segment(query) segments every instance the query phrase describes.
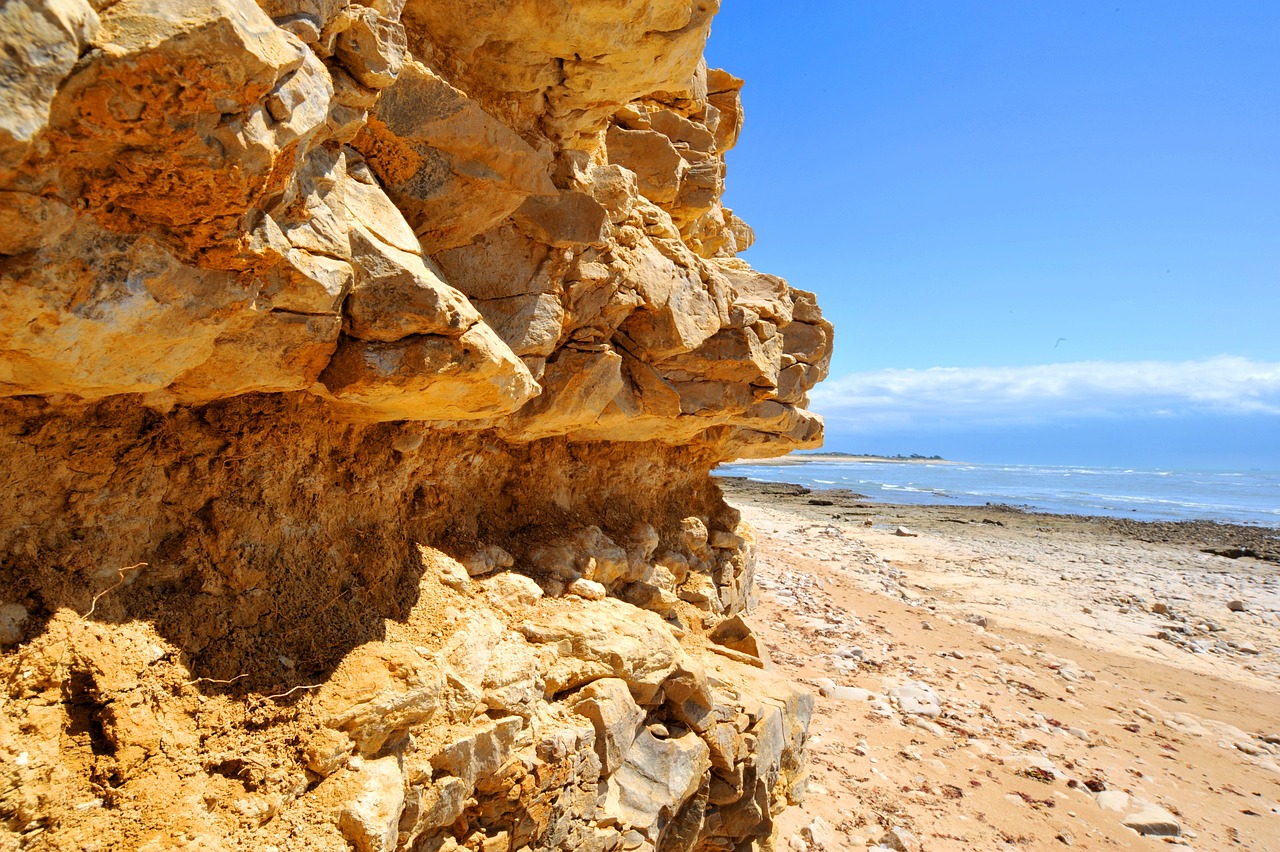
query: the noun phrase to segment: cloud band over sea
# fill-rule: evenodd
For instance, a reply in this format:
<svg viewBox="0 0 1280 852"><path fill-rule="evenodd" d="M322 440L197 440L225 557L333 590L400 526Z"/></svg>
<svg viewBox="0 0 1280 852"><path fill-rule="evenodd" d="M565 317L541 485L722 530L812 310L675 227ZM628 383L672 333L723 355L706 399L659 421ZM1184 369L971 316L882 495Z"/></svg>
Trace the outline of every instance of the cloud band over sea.
<svg viewBox="0 0 1280 852"><path fill-rule="evenodd" d="M1280 364L1227 355L1192 361L1090 361L1014 367L937 367L926 369L889 369L849 374L829 379L813 390L810 407L827 418L828 430L867 431L925 426L943 421L976 425L1027 424L1069 419L1136 416L1223 415L1280 415Z"/></svg>

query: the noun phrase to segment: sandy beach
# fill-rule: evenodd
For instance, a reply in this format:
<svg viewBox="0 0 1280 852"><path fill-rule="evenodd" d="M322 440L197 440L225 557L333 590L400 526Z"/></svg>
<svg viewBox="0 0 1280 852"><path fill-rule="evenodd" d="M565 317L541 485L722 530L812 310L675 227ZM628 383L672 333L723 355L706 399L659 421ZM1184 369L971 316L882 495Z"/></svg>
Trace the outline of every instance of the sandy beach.
<svg viewBox="0 0 1280 852"><path fill-rule="evenodd" d="M1163 848L1280 850L1280 551L1275 530L1204 523L1161 523L1032 514L1001 507L913 507L869 503L855 495L725 478L725 494L757 531L759 603L751 615L779 669L807 684L819 696L810 734L810 782L806 804L786 814L782 842L797 850L876 847L931 850Z"/></svg>

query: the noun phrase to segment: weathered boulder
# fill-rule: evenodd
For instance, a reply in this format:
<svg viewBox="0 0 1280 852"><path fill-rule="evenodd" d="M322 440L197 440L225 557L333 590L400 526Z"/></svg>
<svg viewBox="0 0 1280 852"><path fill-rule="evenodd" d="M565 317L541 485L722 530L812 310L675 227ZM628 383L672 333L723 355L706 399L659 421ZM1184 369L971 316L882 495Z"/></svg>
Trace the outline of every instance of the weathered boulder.
<svg viewBox="0 0 1280 852"><path fill-rule="evenodd" d="M87 217L78 217L75 225L56 242L8 260L0 271L7 297L0 306L0 387L5 395L70 394L85 398L160 390L210 358L216 341L231 321L252 311L252 292L231 273L185 265L153 239L112 234Z"/></svg>
<svg viewBox="0 0 1280 852"><path fill-rule="evenodd" d="M368 124L352 144L365 155L394 202L408 218L429 251L436 251L467 243L474 236L498 225L531 195L552 195L557 191L550 179L550 157L528 145L519 135L420 62L411 60L384 94Z"/></svg>
<svg viewBox="0 0 1280 852"><path fill-rule="evenodd" d="M83 48L95 39L100 20L93 6L83 0L63 0L47 3L36 0L7 3L0 11L0 42L9 47L0 60L0 145L0 181L7 182L28 151L30 145L46 126L56 90L70 73Z"/></svg>
<svg viewBox="0 0 1280 852"><path fill-rule="evenodd" d="M554 695L601 678L621 678L639 704L652 704L666 679L676 668L680 646L668 626L655 614L637 610L619 601L608 599L583 603L572 610L554 610L525 622L520 629L529 642L545 647L548 659L546 682L547 695Z"/></svg>
<svg viewBox="0 0 1280 852"><path fill-rule="evenodd" d="M585 0L548 9L538 5L509 0L468 7L465 15L447 4L412 0L406 6L404 15L454 81L522 129L539 121L556 137L571 143L580 136L599 130L619 106L660 91L674 98L692 102L697 93L701 53L717 3L657 2L649 3ZM701 86L705 100L705 71Z"/></svg>
<svg viewBox="0 0 1280 852"><path fill-rule="evenodd" d="M122 0L101 11L101 26L92 41L95 60L82 64L60 86L51 107L46 147L28 158L22 183L32 185L56 179L59 195L82 200L88 212L112 230L153 235L202 266L233 267L247 209L266 200L298 166L298 158L323 130L332 86L322 64L302 43L279 28L250 0L171 4L144 0ZM292 102L304 107L280 118Z"/></svg>
<svg viewBox="0 0 1280 852"><path fill-rule="evenodd" d="M1177 818L1165 808L1153 804L1149 804L1140 810L1123 818L1121 824L1135 831L1140 835L1162 837L1178 837L1182 832L1181 824Z"/></svg>
<svg viewBox="0 0 1280 852"><path fill-rule="evenodd" d="M388 756L375 760L361 762L357 771L356 796L343 805L339 818L339 825L345 838L360 852L392 852L396 847L399 823L405 800L404 784L397 757Z"/></svg>
<svg viewBox="0 0 1280 852"><path fill-rule="evenodd" d="M633 743L622 766L605 781L606 790L603 808L605 815L616 820L624 827L636 830L656 845L667 827L683 806L697 791L711 765L708 746L695 734L689 733L677 738L661 740L643 729Z"/></svg>
<svg viewBox="0 0 1280 852"><path fill-rule="evenodd" d="M596 731L596 750L601 762L603 775L608 776L623 766L623 762L641 729L646 714L633 700L626 681L615 678L606 678L590 683L576 694L572 704L574 712L590 720Z"/></svg>
<svg viewBox="0 0 1280 852"><path fill-rule="evenodd" d="M611 162L629 169L637 175L639 192L655 204L669 204L677 200L681 183L687 164L676 149L671 139L662 133L651 130L628 130L615 125L608 130L607 143Z"/></svg>
<svg viewBox="0 0 1280 852"><path fill-rule="evenodd" d="M737 614L725 619L716 625L709 635L712 640L720 645L763 661L769 659L767 650L750 625L741 615Z"/></svg>
<svg viewBox="0 0 1280 852"><path fill-rule="evenodd" d="M431 718L437 708L444 686L444 675L440 669L411 649L396 645L382 647L366 646L347 658L347 668L325 684L317 698L317 711L326 726L346 734L357 751L366 756L376 755L390 739Z"/></svg>
<svg viewBox="0 0 1280 852"><path fill-rule="evenodd" d="M499 770L510 756L518 736L525 724L519 717L508 717L483 724L473 731L455 739L430 758L430 762L435 770L460 779L467 788L473 788L478 780L491 776Z"/></svg>
<svg viewBox="0 0 1280 852"><path fill-rule="evenodd" d="M538 387L523 364L487 326L479 323L458 337L437 335L412 335L389 342L369 341L345 336L318 380L337 402L348 405L353 416L378 420L463 420L495 417L515 410L536 394Z"/></svg>

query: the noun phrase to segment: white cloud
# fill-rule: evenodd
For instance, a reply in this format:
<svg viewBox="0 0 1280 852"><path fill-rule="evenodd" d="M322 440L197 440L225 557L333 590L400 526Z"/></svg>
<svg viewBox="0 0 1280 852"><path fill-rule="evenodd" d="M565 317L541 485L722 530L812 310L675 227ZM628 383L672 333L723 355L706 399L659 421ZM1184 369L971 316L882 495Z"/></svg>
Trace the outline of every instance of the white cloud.
<svg viewBox="0 0 1280 852"><path fill-rule="evenodd" d="M827 417L829 426L858 430L927 425L941 422L974 424L1036 422L1068 418L1146 415L1175 416L1194 413L1280 414L1280 364L1230 356L1221 356L1198 361L1079 362L1033 366L908 369L891 369L843 375L820 384L812 394L811 408Z"/></svg>

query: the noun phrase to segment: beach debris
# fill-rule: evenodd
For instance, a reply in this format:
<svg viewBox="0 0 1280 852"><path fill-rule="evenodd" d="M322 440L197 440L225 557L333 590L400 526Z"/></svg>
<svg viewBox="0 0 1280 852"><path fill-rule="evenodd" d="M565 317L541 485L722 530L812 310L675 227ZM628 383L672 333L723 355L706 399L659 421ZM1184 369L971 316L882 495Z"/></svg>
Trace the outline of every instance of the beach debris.
<svg viewBox="0 0 1280 852"><path fill-rule="evenodd" d="M1052 783L1056 777L1055 773L1051 770L1038 766L1033 765L1017 770L1017 774L1044 783Z"/></svg>
<svg viewBox="0 0 1280 852"><path fill-rule="evenodd" d="M1266 558L1269 554L1261 556L1255 549L1246 547L1234 546L1216 547L1202 548L1200 552L1232 559L1247 558Z"/></svg>
<svg viewBox="0 0 1280 852"><path fill-rule="evenodd" d="M1052 593L1060 616L1092 615L1094 628L1163 636L1181 649L1144 642L1141 648L1165 655L1184 654L1188 668L1224 664L1258 674L1271 674L1273 599L1280 581L1233 575L1209 559L1175 551L1161 529L1139 544L1054 535L1054 552L1038 536L1029 543L992 527L966 526L955 550L886 559L897 547L871 538L890 552L876 553L861 536L858 517L837 525L801 506L791 527L770 513L768 537L786 542L797 563L772 559L758 567L764 607L758 616L764 638L783 623L799 635L779 648L782 667L804 664L814 693L819 691L808 815L790 825L800 851L813 852L800 829L818 813L836 828L837 843L883 852L897 846L881 839L894 824L912 830L925 849L945 833L932 810L943 803L973 818L975 809L1009 794L998 828L970 825L951 838L958 848L995 848L1002 837L1034 837L1044 844L1091 847L1097 834L1126 835L1181 845L1198 842L1184 818L1204 832L1212 819L1239 819L1240 808L1209 816L1202 802L1172 802L1156 796L1155 779L1187 780L1182 768L1190 764L1216 773L1236 764L1269 770L1280 754L1280 732L1264 721L1251 727L1225 713L1220 720L1177 713L1184 699L1159 680L1157 689L1130 693L1133 684L1085 670L1083 657L993 632L1019 623L1040 599ZM854 785L896 791L896 811L860 817L842 801ZM915 715L890 691L910 683L928 683L942 699L940 717ZM883 537L900 523L933 541L933 519L905 513L891 522L876 520ZM976 593L937 581L953 564L988 582ZM959 760L986 769L949 787ZM856 643L873 661L851 671L844 668ZM904 600L906 610L869 603L862 592ZM1247 601L1247 616L1222 612L1229 599ZM870 793L858 799L868 815L880 801ZM1013 593L1013 582L1036 585L1034 593ZM985 633L965 629L966 614L976 624L988 623ZM1190 660L1194 642L1209 656ZM840 610L859 612L856 628ZM1255 821L1239 825L1242 843ZM1085 792L1104 794L1089 808ZM1017 532L1039 528L1023 522Z"/></svg>

